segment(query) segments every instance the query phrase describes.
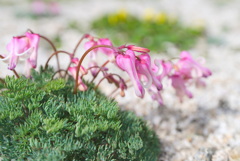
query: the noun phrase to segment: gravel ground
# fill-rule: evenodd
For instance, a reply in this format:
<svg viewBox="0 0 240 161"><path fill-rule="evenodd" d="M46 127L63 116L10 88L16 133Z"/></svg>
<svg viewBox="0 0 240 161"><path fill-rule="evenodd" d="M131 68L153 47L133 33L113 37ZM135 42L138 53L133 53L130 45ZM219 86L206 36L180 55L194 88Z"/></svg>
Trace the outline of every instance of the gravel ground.
<svg viewBox="0 0 240 161"><path fill-rule="evenodd" d="M0 0L0 10L2 14L0 17L0 46L1 44L0 53L6 53L5 45L10 40L13 35L18 35L25 32L29 28L36 32L41 33L51 38L57 34L61 34L64 42L62 49L71 51L82 34L74 30L68 29L68 23L73 20L79 22L83 27L87 27L90 21L99 15L119 9L124 8L137 15L142 15L146 9L152 9L156 11L163 11L174 17L178 16L185 23L189 25L203 25L206 29L207 37L200 40L196 47L190 51L195 57L204 57L206 60L206 65L212 70L213 74L210 78L206 80L207 86L205 89L191 89L194 94L194 98L190 100L186 98L182 104L174 95L174 91L169 87L169 82L164 82L167 89L163 95L165 103L165 107L159 107L157 103L152 101L149 96L141 100L132 95L133 89L128 91L125 98L116 98L122 108L133 111L138 115L144 117L156 131L163 145L163 154L160 159L164 161L180 161L184 160L189 161L236 161L240 159L240 74L237 74L240 66L240 0L166 0L157 1L151 0L147 1L135 0L130 1L118 0L107 0L103 2L95 0L67 1L61 2L61 15L49 18L41 18L34 20L24 15L30 12L29 5L25 0L18 0L18 3L12 0ZM176 56L179 51L174 48L169 48L168 55ZM0 66L0 76L10 73L2 69L7 66L1 63ZM39 53L43 53L48 49L40 49ZM40 64L46 60L41 57ZM159 55L154 55L154 57L159 57Z"/></svg>

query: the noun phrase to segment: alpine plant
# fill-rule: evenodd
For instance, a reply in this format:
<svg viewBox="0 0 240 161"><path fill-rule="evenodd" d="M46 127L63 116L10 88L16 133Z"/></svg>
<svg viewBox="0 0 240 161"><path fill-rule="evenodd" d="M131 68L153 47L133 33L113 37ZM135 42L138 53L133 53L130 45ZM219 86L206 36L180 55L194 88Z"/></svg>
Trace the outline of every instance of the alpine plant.
<svg viewBox="0 0 240 161"><path fill-rule="evenodd" d="M189 85L206 86L203 79L209 77L212 73L208 68L204 67L202 63L194 59L188 51L182 51L177 61L169 61L158 59L152 60L149 49L133 45L114 46L110 40L106 38L97 38L88 34L83 35L72 52L57 50L53 43L48 39L42 35L35 33L31 31L27 31L24 35L13 37L7 45L8 54L2 54L0 57L3 62L8 63L8 69L13 71L18 78L19 74L15 70L18 65L19 58L25 60L25 76L31 79L31 69L37 68L38 50L40 39L46 40L53 48L53 52L47 61L44 69L46 69L50 60L54 57L56 57L58 66L56 73L62 78L67 79L71 76L75 82L73 89L73 93L77 93L78 90L83 92L89 89L87 85L86 85L84 77L90 73L92 77L91 82L95 82L96 78L102 76L99 82L96 82L96 89L105 78L109 83L113 84L117 87L113 92L119 92L120 96L125 96L124 92L129 86L129 80L129 79L137 97L144 98L146 92L150 94L153 100L157 101L161 106L163 103L162 94L164 87L162 83L163 79L169 79L173 88L174 88L178 97L182 102L184 95L192 99L193 95L188 89ZM121 70L126 72L129 78L124 78L116 73L111 73L111 70L106 66L109 64L113 64ZM67 69L62 69L59 60L59 55L60 53L69 55L69 64ZM85 51L79 59L75 55L77 49L84 39L85 42L84 47ZM97 56L101 54L105 55L106 61L101 65L97 60ZM83 62L87 54L90 59L87 65L83 67Z"/></svg>

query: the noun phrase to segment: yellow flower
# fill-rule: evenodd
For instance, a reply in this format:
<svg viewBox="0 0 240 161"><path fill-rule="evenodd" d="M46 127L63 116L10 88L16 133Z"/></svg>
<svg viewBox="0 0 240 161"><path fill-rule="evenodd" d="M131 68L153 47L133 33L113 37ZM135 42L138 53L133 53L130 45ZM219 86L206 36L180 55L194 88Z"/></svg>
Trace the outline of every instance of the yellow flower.
<svg viewBox="0 0 240 161"><path fill-rule="evenodd" d="M112 25L113 25L117 24L119 20L118 21L118 16L114 14L115 15L109 15L108 18L108 23Z"/></svg>
<svg viewBox="0 0 240 161"><path fill-rule="evenodd" d="M163 24L166 23L167 19L167 15L164 13L160 13L156 15L155 18L155 22L159 24Z"/></svg>
<svg viewBox="0 0 240 161"><path fill-rule="evenodd" d="M154 15L155 15L153 10L151 9L146 9L144 13L144 16L143 17L145 21L152 21L154 19Z"/></svg>
<svg viewBox="0 0 240 161"><path fill-rule="evenodd" d="M127 19L127 15L128 15L125 9L122 9L117 12L117 16L119 21L125 21Z"/></svg>

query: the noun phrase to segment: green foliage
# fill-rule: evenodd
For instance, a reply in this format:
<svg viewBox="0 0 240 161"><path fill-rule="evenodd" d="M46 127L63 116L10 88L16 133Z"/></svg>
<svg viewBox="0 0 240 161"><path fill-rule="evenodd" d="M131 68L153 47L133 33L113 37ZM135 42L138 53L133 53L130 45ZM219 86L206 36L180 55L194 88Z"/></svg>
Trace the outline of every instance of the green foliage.
<svg viewBox="0 0 240 161"><path fill-rule="evenodd" d="M16 79L13 77L7 77L3 88L0 94L0 155L3 160L17 159L18 160L50 161L69 160L83 160L96 161L121 160L152 161L157 160L160 148L156 134L147 127L144 121L129 112L120 111L115 101L108 99L98 91L93 90L93 85L89 83L89 90L85 92L80 92L75 95L72 92L72 81L65 82L63 79L56 79L52 80L53 71L50 69L46 71L41 70L40 74L33 71L33 79L28 79L23 77Z"/></svg>
<svg viewBox="0 0 240 161"><path fill-rule="evenodd" d="M183 26L179 21L171 19L167 15L163 14L155 15L146 15L145 20L138 18L123 11L120 12L112 14L108 14L92 22L92 28L102 37L109 37L117 45L121 45L125 43L125 42L129 42L137 44L145 47L155 51L161 51L166 49L166 43L168 42L173 43L177 47L183 50L189 49L195 45L197 38L203 35L203 28L196 28Z"/></svg>

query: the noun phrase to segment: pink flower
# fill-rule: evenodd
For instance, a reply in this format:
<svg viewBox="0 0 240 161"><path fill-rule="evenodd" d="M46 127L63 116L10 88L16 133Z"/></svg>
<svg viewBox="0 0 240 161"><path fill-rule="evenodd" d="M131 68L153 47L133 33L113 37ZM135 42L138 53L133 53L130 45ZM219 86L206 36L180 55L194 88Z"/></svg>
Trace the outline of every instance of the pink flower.
<svg viewBox="0 0 240 161"><path fill-rule="evenodd" d="M127 72L130 78L133 83L134 88L137 96L143 98L144 96L145 91L141 84L135 65L135 60L136 58L134 52L131 50L127 50L124 55L122 54L117 55L116 59L116 63L120 69L121 69Z"/></svg>
<svg viewBox="0 0 240 161"><path fill-rule="evenodd" d="M60 8L58 3L56 2L50 2L49 7L49 12L53 15L58 15L60 12Z"/></svg>
<svg viewBox="0 0 240 161"><path fill-rule="evenodd" d="M103 53L108 56L108 57L111 62L115 61L115 55L116 57L114 50L114 49L104 47L100 47L99 50L100 51ZM109 39L105 38L102 38L98 40L98 45L107 45L113 47L113 45L111 41Z"/></svg>
<svg viewBox="0 0 240 161"><path fill-rule="evenodd" d="M84 83L81 78L81 75L79 75L78 78L78 87L80 91L86 91L88 89L86 85ZM77 76L77 66L73 66L75 67L69 67L68 70L74 79L76 80ZM82 75L83 75L87 74L87 70L82 66L80 66L80 71ZM71 62L77 65L78 63L78 59L76 58L74 58L70 61L73 61Z"/></svg>
<svg viewBox="0 0 240 161"><path fill-rule="evenodd" d="M35 68L36 68L37 60L37 53L40 36L37 34L33 34L28 32L27 31L25 36L23 36L13 37L9 44L7 46L7 50L9 51L9 55L2 59L0 60L8 60L9 58L9 64L8 68L11 70L13 70L16 66L18 62L20 56L27 55L28 57L28 61L27 59L26 63L30 63L32 65L28 67Z"/></svg>
<svg viewBox="0 0 240 161"><path fill-rule="evenodd" d="M161 105L163 105L163 100L161 94L162 93L158 90L157 90L156 86L150 86L152 87L148 88L148 91L151 96L152 99L156 101Z"/></svg>
<svg viewBox="0 0 240 161"><path fill-rule="evenodd" d="M201 77L207 77L211 75L212 74L210 70L202 66L201 64L194 60L193 59L189 53L185 51L183 51L180 56L180 60L175 64L176 72L174 73L181 75L186 78Z"/></svg>
<svg viewBox="0 0 240 161"><path fill-rule="evenodd" d="M41 0L36 0L32 2L32 11L34 14L41 15L46 14L47 10L47 7L46 3Z"/></svg>
<svg viewBox="0 0 240 161"><path fill-rule="evenodd" d="M98 45L97 41L95 41L92 37L91 40L87 41L84 45L85 50L87 50L93 47L94 46ZM92 59L96 59L96 55L98 51L98 48L93 49L90 53L90 56Z"/></svg>
<svg viewBox="0 0 240 161"><path fill-rule="evenodd" d="M98 67L97 63L95 61L91 61L88 65L88 66L90 69L90 71L93 77L96 77L99 70L97 67Z"/></svg>
<svg viewBox="0 0 240 161"><path fill-rule="evenodd" d="M92 47L99 45L106 45L110 47L114 47L113 46L112 42L108 39L107 38L103 38L97 39L97 41L94 40L94 37L90 36L92 35L88 35L85 37L89 39L90 40L86 42L84 46L86 50L90 49ZM108 56L109 60L112 62L116 61L115 60L116 53L114 49L115 48L102 47L98 47L100 48L96 48L91 51L90 55L92 59L95 59L96 57L96 55L99 51Z"/></svg>
<svg viewBox="0 0 240 161"><path fill-rule="evenodd" d="M153 72L157 75L157 79L161 81L163 78L168 76L171 72L172 68L172 64L169 62L167 62L163 60L159 60L155 59L154 61L154 65L152 67Z"/></svg>
<svg viewBox="0 0 240 161"><path fill-rule="evenodd" d="M160 81L155 74L152 69L151 60L150 56L148 55L150 54L145 53L140 55L139 55L137 60L136 58L136 65L137 73L140 75L145 77L147 82L146 87L147 88L149 88L151 86L155 86L157 90L161 90L162 89L162 85Z"/></svg>
<svg viewBox="0 0 240 161"><path fill-rule="evenodd" d="M13 70L16 66L19 59L19 56L26 54L30 47L30 46L27 39L25 38L27 37L13 37L13 38L9 44L7 46L7 50L9 51L9 55L3 59L1 60L8 60L9 58L9 62L8 69Z"/></svg>
<svg viewBox="0 0 240 161"><path fill-rule="evenodd" d="M147 84L145 87L147 88L148 92L151 96L153 100L155 100L161 105L163 104L163 100L161 95L161 91L163 87L161 82L163 78L164 77L170 72L171 68L170 62L169 64L164 62L165 61L156 61L155 59L155 64L151 64L151 58L149 54L145 53L144 53L140 55L136 61L136 66L138 74L142 76L147 82ZM163 68L162 73L159 75L158 75L160 68Z"/></svg>
<svg viewBox="0 0 240 161"><path fill-rule="evenodd" d="M204 67L199 63L193 59L189 53L185 51L183 51L180 56L180 60L175 64L173 65L174 69L174 71L173 75L169 76L172 81L172 85L176 90L177 95L179 96L180 100L182 100L183 96L186 95L190 98L194 97L193 96L191 92L187 90L186 84L188 84L191 82L196 82L194 83L198 86L204 86L205 84L202 80L202 78L205 78L211 75L212 74L210 70L209 69Z"/></svg>
<svg viewBox="0 0 240 161"><path fill-rule="evenodd" d="M147 52L151 50L144 48L131 45L126 46L124 45L125 46L120 46L118 49L120 50L117 56L116 57L116 64L123 70L127 72L130 77L130 78L133 83L134 88L137 96L143 98L145 91L143 87L147 88L148 92L151 94L152 98L162 104L162 98L160 92L161 89L162 91L162 85L161 81L153 69L150 56ZM135 55L134 51L142 53L141 55L137 56ZM127 49L127 51L122 51L122 49ZM143 80L145 84L142 83Z"/></svg>
<svg viewBox="0 0 240 161"><path fill-rule="evenodd" d="M32 67L32 68L36 68L37 64L38 48L40 38L41 37L37 34L26 32L26 36L28 39L29 45L32 50L30 54L29 61Z"/></svg>
<svg viewBox="0 0 240 161"><path fill-rule="evenodd" d="M133 45L129 45L124 47L128 48L127 49L138 52L143 53L149 53L150 51L150 50L146 48L140 47Z"/></svg>
<svg viewBox="0 0 240 161"><path fill-rule="evenodd" d="M176 93L177 95L180 99L181 102L182 100L184 95L186 95L190 98L194 97L193 96L192 94L188 89L187 91L186 84L186 80L184 80L181 76L177 75L173 75L170 77L172 81L172 86L176 89Z"/></svg>
<svg viewBox="0 0 240 161"><path fill-rule="evenodd" d="M84 75L88 74L88 70L87 70L82 66L80 66L80 71L82 75ZM73 58L72 57L71 62L75 64L77 66L75 67L76 69L79 62L79 59L77 58Z"/></svg>

